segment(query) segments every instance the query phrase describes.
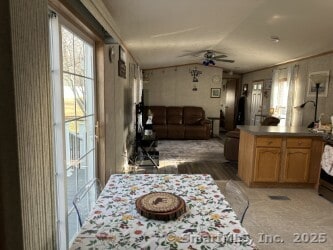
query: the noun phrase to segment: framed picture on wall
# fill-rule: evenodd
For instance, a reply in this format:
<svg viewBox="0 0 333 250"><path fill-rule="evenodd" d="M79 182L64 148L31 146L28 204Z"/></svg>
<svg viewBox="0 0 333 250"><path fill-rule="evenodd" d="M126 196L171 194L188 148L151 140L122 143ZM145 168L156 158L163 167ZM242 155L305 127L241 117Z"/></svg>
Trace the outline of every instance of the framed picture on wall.
<svg viewBox="0 0 333 250"><path fill-rule="evenodd" d="M119 45L119 60L125 63L126 61L126 54L123 48Z"/></svg>
<svg viewBox="0 0 333 250"><path fill-rule="evenodd" d="M123 78L126 79L126 66L125 62L119 60L118 63L118 76Z"/></svg>
<svg viewBox="0 0 333 250"><path fill-rule="evenodd" d="M329 77L329 71L320 71L318 72L313 72L309 74L308 83L308 89L307 96L309 97L316 96L316 93L317 89L316 85L319 84L318 92L318 96L321 97L325 97L327 96Z"/></svg>
<svg viewBox="0 0 333 250"><path fill-rule="evenodd" d="M262 89L267 90L271 90L272 84L272 80L270 79L268 79L264 81L264 88Z"/></svg>
<svg viewBox="0 0 333 250"><path fill-rule="evenodd" d="M126 79L126 64L125 59L126 61L126 56L125 52L121 46L119 44L119 52L118 69L118 76L123 78Z"/></svg>
<svg viewBox="0 0 333 250"><path fill-rule="evenodd" d="M220 98L221 94L221 88L211 88L211 93L210 97L213 98Z"/></svg>

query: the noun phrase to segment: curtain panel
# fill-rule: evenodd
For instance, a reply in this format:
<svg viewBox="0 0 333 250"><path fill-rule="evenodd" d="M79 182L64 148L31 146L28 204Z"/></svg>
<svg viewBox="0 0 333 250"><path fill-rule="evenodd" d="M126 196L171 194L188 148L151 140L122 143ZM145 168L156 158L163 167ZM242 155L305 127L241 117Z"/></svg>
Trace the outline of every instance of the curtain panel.
<svg viewBox="0 0 333 250"><path fill-rule="evenodd" d="M273 69L272 89L270 107L274 110L273 115L281 119L280 125L291 126L293 125L293 114L295 86L296 86L295 82L297 77L298 69L298 65L291 65L286 68L280 69Z"/></svg>

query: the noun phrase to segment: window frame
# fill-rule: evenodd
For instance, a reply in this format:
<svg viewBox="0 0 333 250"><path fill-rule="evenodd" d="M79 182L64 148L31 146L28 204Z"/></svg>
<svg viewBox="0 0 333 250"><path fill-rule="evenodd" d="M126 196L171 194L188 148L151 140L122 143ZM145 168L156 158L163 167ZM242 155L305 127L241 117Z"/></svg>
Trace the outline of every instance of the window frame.
<svg viewBox="0 0 333 250"><path fill-rule="evenodd" d="M94 90L93 105L93 113L94 117L93 126L95 126L98 120L97 103L97 93L96 80L97 76L96 65L96 41L88 36L81 30L61 15L50 8L49 10L56 13L56 18L50 18L50 42L51 64L51 81L52 85L54 126L54 144L55 148L54 152L55 170L55 185L56 223L57 243L58 249L67 249L71 243L67 233L68 227L68 220L69 212L67 199L66 160L65 124L64 103L63 75L62 48L62 44L61 27L63 26L92 47L93 59L92 57L93 83ZM94 143L94 151L95 149L94 163L95 167L94 172L94 177L96 177L98 173L98 150L97 141L95 138Z"/></svg>

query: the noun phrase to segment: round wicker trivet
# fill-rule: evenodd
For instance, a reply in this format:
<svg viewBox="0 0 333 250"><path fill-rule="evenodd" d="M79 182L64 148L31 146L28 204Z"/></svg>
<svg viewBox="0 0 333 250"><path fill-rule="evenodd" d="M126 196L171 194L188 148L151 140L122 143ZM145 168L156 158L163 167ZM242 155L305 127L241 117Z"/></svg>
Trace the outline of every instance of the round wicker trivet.
<svg viewBox="0 0 333 250"><path fill-rule="evenodd" d="M150 219L161 220L165 221L177 219L181 215L186 212L186 208L184 200L180 197L171 193L165 192L151 192L151 193L144 195L140 197L136 200L136 207L138 212L143 216Z"/></svg>

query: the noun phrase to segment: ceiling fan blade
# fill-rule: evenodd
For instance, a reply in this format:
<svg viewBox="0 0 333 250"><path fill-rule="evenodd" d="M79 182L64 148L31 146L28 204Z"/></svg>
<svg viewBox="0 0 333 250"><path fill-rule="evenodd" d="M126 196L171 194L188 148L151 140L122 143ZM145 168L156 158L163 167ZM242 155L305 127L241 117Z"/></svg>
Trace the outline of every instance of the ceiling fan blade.
<svg viewBox="0 0 333 250"><path fill-rule="evenodd" d="M203 50L199 51L184 51L187 52L177 57L193 56L198 57L200 56L200 54L207 52L207 50Z"/></svg>
<svg viewBox="0 0 333 250"><path fill-rule="evenodd" d="M215 59L225 58L228 56L223 54L222 55L218 55L213 57Z"/></svg>
<svg viewBox="0 0 333 250"><path fill-rule="evenodd" d="M226 53L223 52L211 49L212 50L207 50L205 51L210 51L216 54L220 55L224 55Z"/></svg>
<svg viewBox="0 0 333 250"><path fill-rule="evenodd" d="M234 63L235 61L234 60L222 59L214 59L217 61L226 62L230 63Z"/></svg>

